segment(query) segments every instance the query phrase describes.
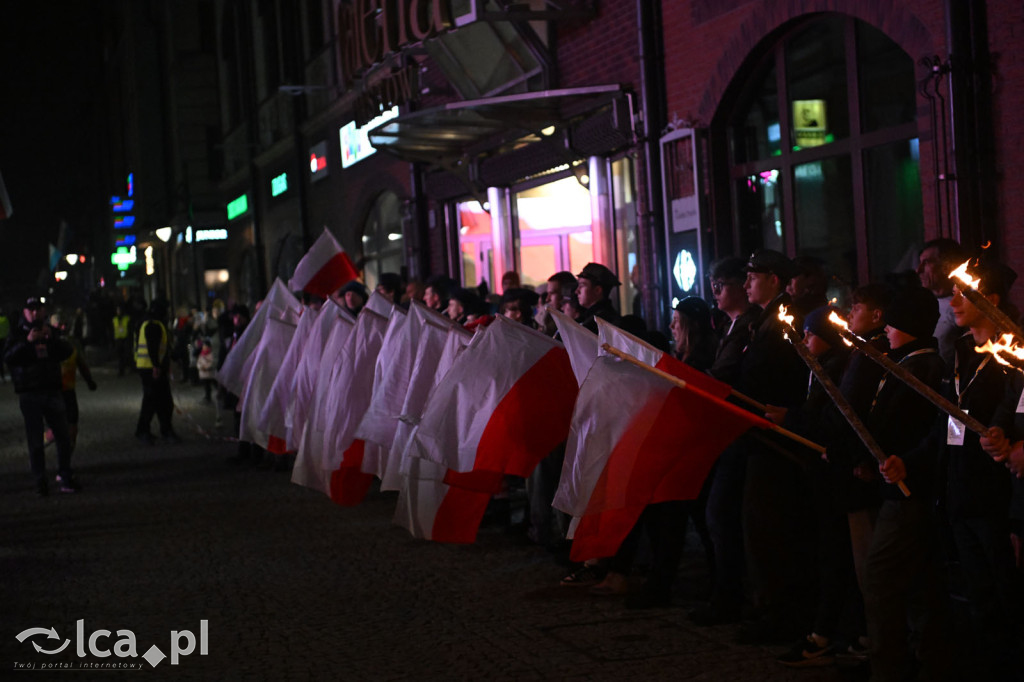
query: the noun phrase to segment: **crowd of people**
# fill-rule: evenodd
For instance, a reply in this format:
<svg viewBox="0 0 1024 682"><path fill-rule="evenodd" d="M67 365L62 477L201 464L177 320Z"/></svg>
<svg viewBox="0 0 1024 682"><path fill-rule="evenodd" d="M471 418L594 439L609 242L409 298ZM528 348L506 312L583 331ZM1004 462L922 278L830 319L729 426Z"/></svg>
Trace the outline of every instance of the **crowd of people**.
<svg viewBox="0 0 1024 682"><path fill-rule="evenodd" d="M697 499L650 503L615 556L587 559L562 579L562 585L602 595L623 594L630 609L669 606L689 524L700 538L713 582L708 602L689 615L700 626L744 621L737 634L740 643L793 645L777 662L792 667L828 665L840 657L870 661L873 680L952 679L967 655L978 679L1020 679L1024 501L1024 375L979 347L1006 332L948 276L969 255L954 241L940 238L923 246L917 268L854 289L844 313L850 330L899 366L891 371L847 345L830 316L837 308L825 299L829 281L822 262L761 249L748 258L725 257L708 268L713 305L698 297L686 297L674 307L669 336L649 329L640 316L620 313L612 298L621 281L607 266L591 262L578 273L557 272L539 286L524 286L514 271L503 276L500 296L441 277L407 282L394 272L381 275L375 291L397 306L417 301L473 331L485 328L498 314L558 339L554 309L596 334L599 320L615 325L733 388L770 421L825 447L823 456L771 431L751 430L720 454ZM117 309L110 326L121 373L133 365L142 378L143 400L136 437L151 444L150 421L157 415L163 440L178 441L171 422L170 363L178 362L180 379L204 385L205 401L212 402L217 373L253 318L244 304L169 319L166 304L155 300L141 320ZM73 345L44 322L41 302L32 298L10 330L5 353L25 417L32 469L41 495L47 491L43 453L44 420L57 444L60 489L78 490L69 465L75 430L69 429L76 367L92 390L96 385ZM527 500L522 526L529 540L561 556L571 540L570 517L552 507L566 455L564 442L545 457L523 483ZM1019 317L1008 296L1017 274L1005 265L982 257L972 268L981 297L1013 319ZM366 306L371 292L354 280L330 296L353 319ZM969 642L952 640L952 596L969 604ZM646 540L649 566L642 589L629 594L629 575ZM960 411L950 414L907 382L908 375L983 426L969 429ZM233 463L262 462L264 450L242 441ZM239 419L239 397L221 389L216 403ZM783 316L789 314L803 339L787 338ZM305 294L302 303L317 310L325 299ZM276 455L275 468L290 468L289 455ZM507 497L491 504L507 513Z"/></svg>

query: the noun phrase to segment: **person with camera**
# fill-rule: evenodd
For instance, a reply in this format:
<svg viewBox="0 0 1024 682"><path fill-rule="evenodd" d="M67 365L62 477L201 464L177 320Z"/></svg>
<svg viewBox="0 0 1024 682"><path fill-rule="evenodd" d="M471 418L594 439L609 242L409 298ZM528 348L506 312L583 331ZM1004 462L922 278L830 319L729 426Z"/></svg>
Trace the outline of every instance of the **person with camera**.
<svg viewBox="0 0 1024 682"><path fill-rule="evenodd" d="M36 490L41 497L48 494L44 447L44 424L53 432L58 455L58 473L56 481L60 491L68 493L78 492L79 486L73 477L70 460L72 451L64 399L62 395L62 362L72 355L72 347L52 330L47 321L44 300L34 297L27 299L21 318L9 337L3 358L11 372L25 424L32 473L36 481Z"/></svg>

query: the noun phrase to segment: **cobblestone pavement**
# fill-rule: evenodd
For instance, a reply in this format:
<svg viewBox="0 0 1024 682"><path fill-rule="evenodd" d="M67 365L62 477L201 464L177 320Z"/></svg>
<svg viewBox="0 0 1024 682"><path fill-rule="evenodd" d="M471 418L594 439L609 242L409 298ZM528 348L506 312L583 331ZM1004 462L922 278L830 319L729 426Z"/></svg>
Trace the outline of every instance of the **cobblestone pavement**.
<svg viewBox="0 0 1024 682"><path fill-rule="evenodd" d="M733 626L697 628L685 616L707 580L699 552L687 553L675 608L628 612L620 599L599 599L557 584L564 571L546 552L523 543L501 528L484 528L473 546L450 546L414 540L391 522L395 495L374 493L358 508L340 509L321 494L289 483L288 475L265 468L237 468L226 463L234 444L200 434L228 435L214 427L214 408L201 403L202 389L175 383L179 444L147 446L132 438L141 390L136 376L117 377L112 368L93 368L100 390L80 393L82 431L74 462L82 493L38 498L32 490L20 414L11 384L0 384L0 676L9 678L17 665L136 664L147 674L179 679L368 680L425 679L714 680L860 680L862 673L836 667L791 671L773 662L778 649L735 645ZM201 641L201 621L207 621L207 655L195 651L171 665L172 645L187 651L188 631ZM153 646L169 657L154 667L141 658ZM19 642L15 636L33 627L57 630L54 639L36 633ZM94 648L116 652L105 658L89 654L89 637L101 629ZM120 629L134 634L137 658L117 657L131 642ZM35 652L57 648L67 639L71 643L58 655ZM47 459L52 471L56 457L50 448Z"/></svg>

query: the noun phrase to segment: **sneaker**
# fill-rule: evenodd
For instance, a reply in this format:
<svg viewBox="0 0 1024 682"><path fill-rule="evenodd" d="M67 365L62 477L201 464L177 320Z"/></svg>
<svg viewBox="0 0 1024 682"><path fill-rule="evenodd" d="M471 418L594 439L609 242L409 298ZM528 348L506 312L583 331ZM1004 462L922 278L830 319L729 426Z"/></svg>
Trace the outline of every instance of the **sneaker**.
<svg viewBox="0 0 1024 682"><path fill-rule="evenodd" d="M837 663L848 665L858 665L866 663L869 657L869 641L867 637L862 636L845 648L837 651L836 656Z"/></svg>
<svg viewBox="0 0 1024 682"><path fill-rule="evenodd" d="M788 652L776 658L777 662L788 667L811 667L831 665L835 662L834 646L825 638L810 634L800 641ZM825 644L819 644L819 640L823 640Z"/></svg>
<svg viewBox="0 0 1024 682"><path fill-rule="evenodd" d="M71 476L64 476L58 475L56 478L57 485L61 493L76 493L80 491L80 487L77 481Z"/></svg>
<svg viewBox="0 0 1024 682"><path fill-rule="evenodd" d="M561 586L588 586L595 585L604 579L606 572L600 565L584 565L583 566L564 577L560 582Z"/></svg>

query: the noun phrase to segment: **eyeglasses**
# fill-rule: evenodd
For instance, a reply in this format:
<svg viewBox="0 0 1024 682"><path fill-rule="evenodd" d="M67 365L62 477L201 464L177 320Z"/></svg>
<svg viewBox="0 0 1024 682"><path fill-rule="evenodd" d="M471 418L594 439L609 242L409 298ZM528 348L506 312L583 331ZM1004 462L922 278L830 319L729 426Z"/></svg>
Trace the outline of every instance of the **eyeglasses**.
<svg viewBox="0 0 1024 682"><path fill-rule="evenodd" d="M711 280L711 289L714 294L720 294L725 286L735 283L733 281L719 280Z"/></svg>

